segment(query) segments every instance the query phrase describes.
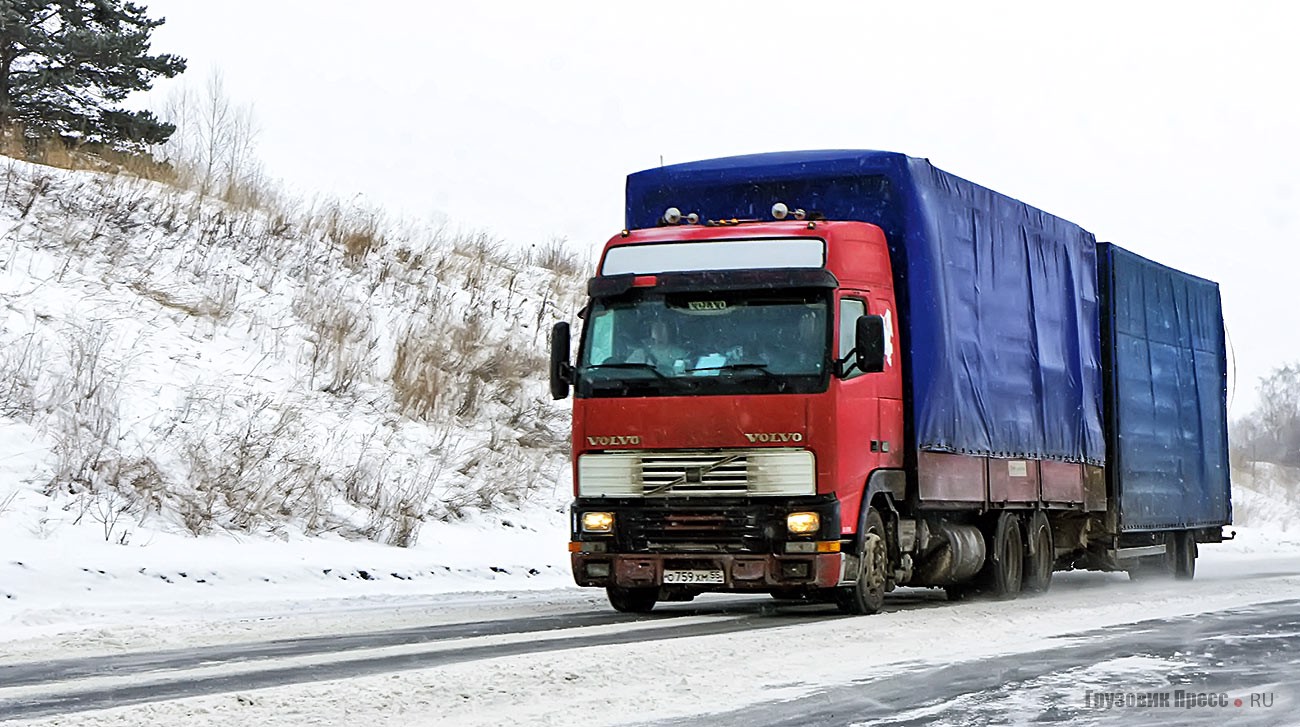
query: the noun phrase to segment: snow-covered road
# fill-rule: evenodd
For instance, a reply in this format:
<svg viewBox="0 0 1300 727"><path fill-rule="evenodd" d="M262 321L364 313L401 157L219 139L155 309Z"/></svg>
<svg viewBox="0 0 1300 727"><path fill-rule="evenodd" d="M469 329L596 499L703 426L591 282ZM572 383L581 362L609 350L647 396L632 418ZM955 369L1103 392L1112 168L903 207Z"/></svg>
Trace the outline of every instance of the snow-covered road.
<svg viewBox="0 0 1300 727"><path fill-rule="evenodd" d="M1300 685L1269 673L1296 674L1300 554L1293 542L1239 543L1204 549L1197 582L1128 582L1122 574L1060 573L1050 594L1008 602L945 602L939 591L909 590L892 594L885 614L850 619L825 606L730 596L709 596L687 604L663 604L651 618L613 614L597 593L567 589L511 594L400 596L371 601L288 603L252 618L247 612L195 614L172 624L189 648L160 650L129 624L97 628L79 654L75 634L63 634L60 649L43 651L30 641L9 643L26 657L0 660L0 718L33 725L229 724L254 725L329 724L363 721L368 725L629 724L679 724L707 713L710 724L850 724L887 717L899 724L983 724L1042 718L1097 723L1149 721L1147 713L1091 706L1088 695L1163 689L1233 694L1271 693L1276 706L1227 715L1260 724L1288 724ZM1175 719L1187 723L1211 712L1192 710ZM130 648L110 648L116 632ZM176 633L158 644L176 645Z"/></svg>

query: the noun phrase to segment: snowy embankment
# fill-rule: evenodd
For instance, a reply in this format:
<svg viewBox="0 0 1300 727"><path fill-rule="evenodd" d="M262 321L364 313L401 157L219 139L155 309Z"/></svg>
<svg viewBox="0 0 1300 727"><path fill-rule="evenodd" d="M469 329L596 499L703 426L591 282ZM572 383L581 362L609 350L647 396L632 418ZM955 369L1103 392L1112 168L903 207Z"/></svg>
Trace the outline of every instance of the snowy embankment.
<svg viewBox="0 0 1300 727"><path fill-rule="evenodd" d="M559 586L566 581L567 413L546 397L543 351L551 322L572 317L581 289L579 266L555 247L534 255L505 253L489 237L386 224L372 213L330 205L271 211L239 209L164 185L100 173L63 171L0 158L0 528L0 640L88 625L113 604L204 604L301 597Z"/></svg>

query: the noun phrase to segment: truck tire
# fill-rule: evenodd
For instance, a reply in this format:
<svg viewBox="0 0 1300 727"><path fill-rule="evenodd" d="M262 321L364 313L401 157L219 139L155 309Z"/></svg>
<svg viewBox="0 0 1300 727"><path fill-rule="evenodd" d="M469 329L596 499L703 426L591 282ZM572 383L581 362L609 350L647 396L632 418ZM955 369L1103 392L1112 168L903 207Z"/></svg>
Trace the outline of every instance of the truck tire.
<svg viewBox="0 0 1300 727"><path fill-rule="evenodd" d="M1174 535L1174 577L1179 580L1194 580L1198 548L1193 531L1180 531Z"/></svg>
<svg viewBox="0 0 1300 727"><path fill-rule="evenodd" d="M1128 573L1130 580L1136 581L1143 580L1164 580L1175 576L1177 567L1178 533L1170 533L1165 540L1166 550L1164 554L1153 556L1144 556L1135 560L1125 569Z"/></svg>
<svg viewBox="0 0 1300 727"><path fill-rule="evenodd" d="M1020 593L1023 581L1025 548L1019 518L1015 513L1003 512L999 517L989 540L985 567L979 579L981 592L998 599L1007 600L1016 598Z"/></svg>
<svg viewBox="0 0 1300 727"><path fill-rule="evenodd" d="M1054 546L1049 520L1040 510L1031 517L1026 535L1026 552L1023 564L1023 590L1032 593L1046 593L1050 587L1055 564Z"/></svg>
<svg viewBox="0 0 1300 727"><path fill-rule="evenodd" d="M658 597L658 589L653 587L628 588L615 586L609 586L606 591L611 605L617 611L627 613L649 613L653 609Z"/></svg>
<svg viewBox="0 0 1300 727"><path fill-rule="evenodd" d="M871 508L866 519L866 524L859 547L859 572L854 585L841 588L836 591L836 602L841 612L857 615L877 614L882 608L887 587L888 559L886 536L883 520L877 509Z"/></svg>

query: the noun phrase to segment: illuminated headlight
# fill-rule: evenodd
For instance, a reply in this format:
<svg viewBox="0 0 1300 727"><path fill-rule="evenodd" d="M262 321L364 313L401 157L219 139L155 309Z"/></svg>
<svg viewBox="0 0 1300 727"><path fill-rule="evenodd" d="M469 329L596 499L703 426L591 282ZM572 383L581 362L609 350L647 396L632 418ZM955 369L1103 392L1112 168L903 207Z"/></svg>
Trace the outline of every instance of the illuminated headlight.
<svg viewBox="0 0 1300 727"><path fill-rule="evenodd" d="M820 527L820 518L817 512L797 512L787 515L787 528L791 534L800 535L812 534L818 531Z"/></svg>
<svg viewBox="0 0 1300 727"><path fill-rule="evenodd" d="M594 533L607 533L612 532L614 521L614 517L612 513L606 512L587 512L582 515L581 525L583 532Z"/></svg>

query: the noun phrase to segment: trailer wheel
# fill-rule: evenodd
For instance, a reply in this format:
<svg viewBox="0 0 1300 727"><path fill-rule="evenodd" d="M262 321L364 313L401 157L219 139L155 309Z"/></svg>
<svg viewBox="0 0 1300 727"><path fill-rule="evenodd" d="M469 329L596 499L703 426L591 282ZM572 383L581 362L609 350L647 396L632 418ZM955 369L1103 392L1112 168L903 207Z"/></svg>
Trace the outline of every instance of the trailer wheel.
<svg viewBox="0 0 1300 727"><path fill-rule="evenodd" d="M980 578L981 590L995 598L1007 600L1016 598L1020 593L1023 579L1025 550L1018 516L1011 512L1003 512L999 517L990 541L985 566Z"/></svg>
<svg viewBox="0 0 1300 727"><path fill-rule="evenodd" d="M859 549L859 571L855 585L836 590L836 602L842 612L858 615L875 614L881 610L887 588L888 556L883 519L875 508L871 508L866 519L866 526Z"/></svg>
<svg viewBox="0 0 1300 727"><path fill-rule="evenodd" d="M1193 531L1180 531L1174 535L1174 575L1177 580L1192 580L1195 575L1196 560L1198 553L1198 548Z"/></svg>
<svg viewBox="0 0 1300 727"><path fill-rule="evenodd" d="M1055 557L1053 540L1048 518L1041 512L1036 512L1029 521L1026 541L1027 549L1023 565L1023 589L1028 592L1043 593L1049 591L1055 564Z"/></svg>
<svg viewBox="0 0 1300 727"><path fill-rule="evenodd" d="M649 613L653 608L658 598L658 589L653 587L627 588L615 586L609 586L606 591L612 607L617 611L627 613Z"/></svg>

